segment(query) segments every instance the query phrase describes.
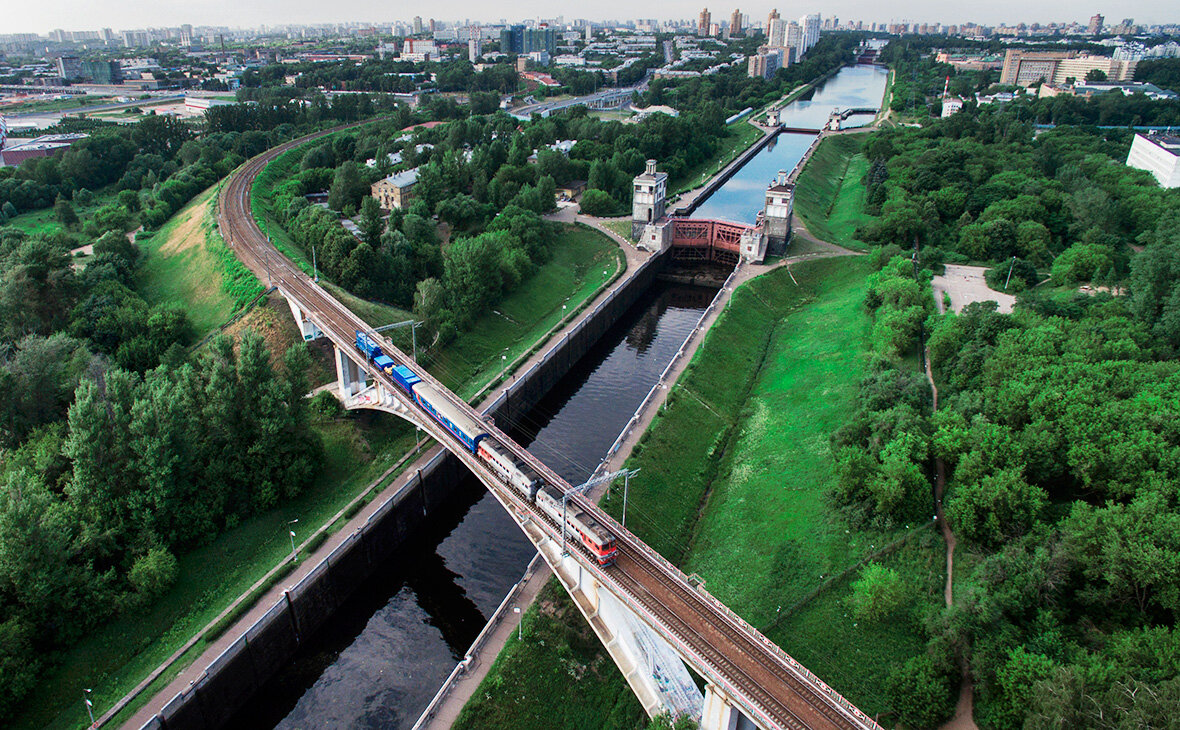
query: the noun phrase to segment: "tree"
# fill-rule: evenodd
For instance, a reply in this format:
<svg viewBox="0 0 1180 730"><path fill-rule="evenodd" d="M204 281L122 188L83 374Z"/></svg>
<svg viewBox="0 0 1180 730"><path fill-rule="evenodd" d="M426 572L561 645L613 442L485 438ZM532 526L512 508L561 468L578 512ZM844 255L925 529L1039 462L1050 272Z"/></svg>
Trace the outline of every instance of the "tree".
<svg viewBox="0 0 1180 730"><path fill-rule="evenodd" d="M174 583L178 570L178 560L165 548L153 548L136 560L128 573L128 581L145 602L149 602L164 594Z"/></svg>
<svg viewBox="0 0 1180 730"><path fill-rule="evenodd" d="M71 204L63 197L59 195L54 205L54 214L56 219L62 226L68 230L73 230L77 228L79 224L79 219Z"/></svg>
<svg viewBox="0 0 1180 730"><path fill-rule="evenodd" d="M368 187L361 178L359 169L353 161L347 160L337 168L328 196L328 207L335 211L343 211L347 208L358 206L362 197L367 191Z"/></svg>
<svg viewBox="0 0 1180 730"><path fill-rule="evenodd" d="M1103 82L1107 81L1107 74L1103 71L1099 69L1091 69L1086 73L1085 80L1088 82Z"/></svg>
<svg viewBox="0 0 1180 730"><path fill-rule="evenodd" d="M618 212L619 205L611 195L601 190L595 189L588 189L582 196L580 203L580 210L587 215L596 216L609 216Z"/></svg>
<svg viewBox="0 0 1180 730"><path fill-rule="evenodd" d="M891 707L906 726L914 728L933 728L950 718L954 711L954 688L948 672L942 668L927 653L911 658L902 665L891 671L886 681L886 691Z"/></svg>
<svg viewBox="0 0 1180 730"><path fill-rule="evenodd" d="M894 569L883 566L875 562L871 562L861 570L860 576L851 586L852 592L848 600L854 616L861 621L878 621L893 613L904 604L906 597L906 590L900 575Z"/></svg>
<svg viewBox="0 0 1180 730"><path fill-rule="evenodd" d="M1028 484L1017 469L1005 469L976 481L961 483L956 479L946 501L946 515L957 534L971 541L994 548L1029 531L1048 502L1048 497L1043 489Z"/></svg>
<svg viewBox="0 0 1180 730"><path fill-rule="evenodd" d="M375 246L379 240L384 229L384 221L382 220L380 206L372 196L365 196L362 200L360 212L360 229L364 240Z"/></svg>

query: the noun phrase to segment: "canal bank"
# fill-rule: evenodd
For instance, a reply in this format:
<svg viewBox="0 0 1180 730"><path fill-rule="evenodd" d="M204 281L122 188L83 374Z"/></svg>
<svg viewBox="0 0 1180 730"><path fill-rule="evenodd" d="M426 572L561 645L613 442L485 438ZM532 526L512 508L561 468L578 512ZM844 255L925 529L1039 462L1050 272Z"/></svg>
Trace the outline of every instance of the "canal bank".
<svg viewBox="0 0 1180 730"><path fill-rule="evenodd" d="M129 719L125 727L215 727L226 719L224 709L242 701L280 664L270 657L288 654L322 623L324 614L346 597L359 566L372 566L404 542L424 516L449 498L458 478L467 474L435 447L419 458L368 502L357 499L320 530L341 519L347 524L326 538L314 533L298 549L314 549L315 558L297 566L275 586L265 591L239 620L206 645L204 651ZM543 395L594 342L650 286L663 262L626 246L627 270L561 328L549 334L545 346L519 366L518 373L486 394L484 410L499 420L514 419ZM268 574L112 709L100 723L111 719L169 672L169 667L230 614L240 611L240 603L275 581ZM400 465L396 464L370 486L381 484ZM219 677L234 678L224 686ZM248 663L250 672L240 671Z"/></svg>

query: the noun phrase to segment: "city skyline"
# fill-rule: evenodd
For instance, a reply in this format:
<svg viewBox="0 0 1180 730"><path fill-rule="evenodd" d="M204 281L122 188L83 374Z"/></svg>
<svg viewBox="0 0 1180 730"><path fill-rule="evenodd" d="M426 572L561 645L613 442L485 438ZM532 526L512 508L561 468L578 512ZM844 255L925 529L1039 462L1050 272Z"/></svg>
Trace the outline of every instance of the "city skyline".
<svg viewBox="0 0 1180 730"><path fill-rule="evenodd" d="M147 6L124 6L108 7L79 0L64 0L47 5L23 4L10 9L6 15L4 33L48 33L54 29L74 30L125 29L175 26L185 24L247 28L288 24L375 23L409 20L416 12L408 8L403 16L393 9L377 14L372 5L348 0L328 6L303 0L282 3L272 0L245 5L206 0L197 3L166 0ZM1005 0L982 7L950 8L933 0L907 0L884 7L852 0L825 3L822 15L875 22L966 23L994 24L1086 22L1095 11L1107 16L1108 24L1129 16L1141 25L1177 22L1178 18L1166 15L1164 6L1144 0L1134 0L1118 7L1077 8L1074 18L1065 15L1060 6L1043 3L1031 4ZM448 22L462 17L489 23L505 18L551 17L565 12L549 3L535 2L516 3L501 10L490 10L486 4L466 0L438 7L434 17ZM687 20L697 18L704 4L697 1L669 2L643 8L642 17L654 17L663 20ZM777 8L784 18L815 12L815 6L804 3L767 3L737 7L756 27L771 9ZM595 21L626 21L637 17L633 4L612 0L595 6L596 13L577 16L567 13L566 18L583 17ZM727 20L734 8L734 4L707 6L717 21Z"/></svg>

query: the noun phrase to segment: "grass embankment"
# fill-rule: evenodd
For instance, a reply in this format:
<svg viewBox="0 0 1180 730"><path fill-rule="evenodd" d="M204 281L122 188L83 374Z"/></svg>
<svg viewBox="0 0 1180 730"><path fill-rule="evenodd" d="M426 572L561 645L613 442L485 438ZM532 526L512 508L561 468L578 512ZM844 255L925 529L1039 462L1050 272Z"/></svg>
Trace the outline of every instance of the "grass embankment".
<svg viewBox="0 0 1180 730"><path fill-rule="evenodd" d="M782 268L740 287L671 393L666 409L657 415L627 464L642 471L631 481L627 526L687 572L701 574L711 591L852 700L871 712L887 710L881 686L892 665L919 652L924 642L914 623L904 619L857 626L845 604L857 566L887 545L901 548L878 559L902 572L912 584L914 604L939 600L942 565L936 534L916 526L907 541L905 528L887 534L851 531L827 509L824 496L834 481L828 436L852 414L868 348L869 320L862 307L868 264L862 259L840 258L810 262L793 268L798 286ZM464 713L465 727L529 727L525 712L544 701L551 676L569 677L568 650L547 640L543 647L505 651ZM611 696L629 691L619 674L586 673L570 695ZM547 626L557 619L542 605L531 608L526 626ZM622 506L618 490L603 505L618 517Z"/></svg>
<svg viewBox="0 0 1180 730"><path fill-rule="evenodd" d="M43 700L20 718L17 728L69 728L85 724L85 709L76 699L85 687L93 687L96 711L110 707L273 568L290 556L286 521L299 518L299 537L306 537L357 498L375 478L415 446L413 428L393 416L365 412L343 420L329 420L316 426L325 443L324 469L311 489L276 510L249 520L181 558L177 586L148 611L126 617L94 632L62 657L57 669L47 674L32 695ZM552 259L495 308L502 314L489 313L438 355L444 366L436 369L445 379L457 379L461 392L472 394L561 319L563 303L570 313L594 296L625 265L615 244L600 233L581 226L568 226L556 242ZM220 325L214 315L235 301L218 285L225 270L218 256L211 254L203 227L212 191L207 191L160 230L149 246L142 276L153 300L182 303L194 318ZM264 335L273 349L302 339L280 303L277 311L261 306L234 327L260 325L280 331ZM343 294L343 302L372 324L383 324L409 316L397 309ZM157 692L198 656L208 643L203 638L151 686ZM125 720L151 696L146 692L115 720ZM339 530L345 520L337 520L330 531ZM204 296L221 302L216 305L203 301ZM224 247L214 229L211 235Z"/></svg>
<svg viewBox="0 0 1180 730"><path fill-rule="evenodd" d="M200 194L149 238L139 244L143 260L138 273L138 289L150 304L182 302L199 338L223 324L239 309L264 290L262 285L235 259L217 230L213 214L217 188L213 187Z"/></svg>
<svg viewBox="0 0 1180 730"><path fill-rule="evenodd" d="M808 229L817 238L856 250L867 250L867 245L855 238L856 229L875 218L864 211L865 189L861 181L871 165L862 151L867 136L859 134L829 136L821 142L801 172L796 182L794 209Z"/></svg>
<svg viewBox="0 0 1180 730"><path fill-rule="evenodd" d="M626 240L631 242L632 222L631 216L615 219L604 219L601 221L604 226Z"/></svg>
<svg viewBox="0 0 1180 730"><path fill-rule="evenodd" d="M727 135L722 141L717 154L712 158L686 170L674 188L668 191L669 197L681 194L704 184L747 149L763 135L762 131L743 118L734 122L728 126Z"/></svg>

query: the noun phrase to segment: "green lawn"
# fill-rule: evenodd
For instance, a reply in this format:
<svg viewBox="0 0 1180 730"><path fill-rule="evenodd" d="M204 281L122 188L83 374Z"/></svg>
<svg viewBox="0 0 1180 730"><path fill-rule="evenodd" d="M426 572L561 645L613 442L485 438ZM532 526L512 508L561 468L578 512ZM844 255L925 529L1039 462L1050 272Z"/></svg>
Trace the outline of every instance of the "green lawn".
<svg viewBox="0 0 1180 730"><path fill-rule="evenodd" d="M500 653L486 678L453 725L453 730L485 730L489 728L511 728L515 730L599 730L603 728L623 728L639 730L647 726L646 714L594 633L556 579L552 578L523 617L520 641L514 633Z"/></svg>
<svg viewBox="0 0 1180 730"><path fill-rule="evenodd" d="M668 193L671 197L701 186L760 138L763 133L744 118L728 126L728 131L717 154L712 158L688 169Z"/></svg>
<svg viewBox="0 0 1180 730"><path fill-rule="evenodd" d="M912 614L919 607L940 597L943 557L937 535L917 525L886 534L851 531L825 510L825 495L833 480L828 436L852 414L868 348L869 319L862 306L868 262L855 257L813 261L793 267L798 286L782 268L740 287L672 392L667 406L646 432L627 466L642 470L630 483L627 526L685 571L698 573L712 592L870 713L887 710L881 686L891 666L921 651L924 641ZM509 645L464 713L460 727L522 727L552 693L552 677L568 677L568 648L547 637L543 650ZM844 604L861 563L887 544L899 548L878 558L903 572L914 597L912 604L882 623L856 626ZM629 691L619 673L589 672L562 694L613 697ZM622 511L618 489L602 505L617 518ZM554 621L534 606L529 622ZM630 718L600 727L634 727ZM609 660L602 650L585 664Z"/></svg>
<svg viewBox="0 0 1180 730"><path fill-rule="evenodd" d="M866 250L866 245L854 237L857 227L875 219L864 211L864 187L861 181L871 164L861 151L867 136L862 134L830 136L824 139L800 173L795 189L795 210L811 233L821 239L857 250Z"/></svg>
<svg viewBox="0 0 1180 730"><path fill-rule="evenodd" d="M631 240L632 226L632 220L630 216L618 219L607 219L602 221L604 226L618 235L629 241Z"/></svg>

